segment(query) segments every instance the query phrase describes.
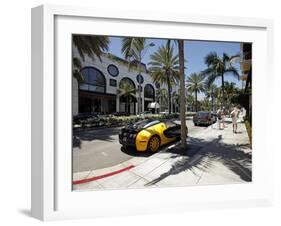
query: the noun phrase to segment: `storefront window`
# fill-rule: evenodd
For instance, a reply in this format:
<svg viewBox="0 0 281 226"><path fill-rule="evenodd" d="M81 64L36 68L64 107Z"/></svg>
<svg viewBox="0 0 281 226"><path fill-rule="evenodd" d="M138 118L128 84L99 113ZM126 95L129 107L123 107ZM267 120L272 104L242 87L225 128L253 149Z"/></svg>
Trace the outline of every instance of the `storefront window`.
<svg viewBox="0 0 281 226"><path fill-rule="evenodd" d="M105 93L106 85L106 81L104 76L101 71L93 67L86 67L82 69L81 72L84 78L84 83L80 85L80 90L82 90L94 92Z"/></svg>
<svg viewBox="0 0 281 226"><path fill-rule="evenodd" d="M146 86L145 84L144 91L144 96L145 98L149 98L154 99L154 89L152 85L151 84L147 84Z"/></svg>

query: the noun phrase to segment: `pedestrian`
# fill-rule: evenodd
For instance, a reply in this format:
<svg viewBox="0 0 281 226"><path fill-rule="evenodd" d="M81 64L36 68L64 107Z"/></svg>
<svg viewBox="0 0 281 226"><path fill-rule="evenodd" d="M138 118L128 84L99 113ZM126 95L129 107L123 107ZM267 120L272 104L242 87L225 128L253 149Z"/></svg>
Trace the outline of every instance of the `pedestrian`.
<svg viewBox="0 0 281 226"><path fill-rule="evenodd" d="M226 128L225 124L225 120L226 110L224 106L222 109L222 122L223 128Z"/></svg>
<svg viewBox="0 0 281 226"><path fill-rule="evenodd" d="M238 121L237 123L239 117L240 111L237 107L234 107L234 108L230 115L231 115L233 127L233 133L237 133L237 125Z"/></svg>
<svg viewBox="0 0 281 226"><path fill-rule="evenodd" d="M219 108L217 112L218 127L218 129L222 129L221 126L222 122L222 118L223 112L221 108Z"/></svg>

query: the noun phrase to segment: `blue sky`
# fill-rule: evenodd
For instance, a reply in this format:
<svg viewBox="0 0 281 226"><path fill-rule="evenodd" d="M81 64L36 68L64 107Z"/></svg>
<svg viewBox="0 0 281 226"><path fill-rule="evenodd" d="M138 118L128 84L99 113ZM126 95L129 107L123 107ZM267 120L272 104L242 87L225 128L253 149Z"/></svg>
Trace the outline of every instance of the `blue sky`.
<svg viewBox="0 0 281 226"><path fill-rule="evenodd" d="M212 52L216 52L220 57L224 53L231 55L229 56L239 54L240 50L240 43L228 42L201 41L190 40L186 40L185 43L184 54L187 61L185 64L186 69L185 70L185 75L188 76L192 73L198 73L203 70L206 69L206 65L204 63L204 58L208 53ZM143 58L142 62L147 64L150 60L150 55L157 50L160 45L165 45L167 40L165 39L147 39L145 43L153 43L156 45L153 47L149 47L146 52ZM110 37L109 52L119 57L124 58L121 52L121 38L117 37ZM230 75L225 75L225 81L234 82L236 83L237 87L241 88L242 85L240 81ZM219 78L214 82L219 86L222 84ZM177 55L177 45L172 42L174 46L174 51ZM240 64L238 63L234 65L240 71Z"/></svg>

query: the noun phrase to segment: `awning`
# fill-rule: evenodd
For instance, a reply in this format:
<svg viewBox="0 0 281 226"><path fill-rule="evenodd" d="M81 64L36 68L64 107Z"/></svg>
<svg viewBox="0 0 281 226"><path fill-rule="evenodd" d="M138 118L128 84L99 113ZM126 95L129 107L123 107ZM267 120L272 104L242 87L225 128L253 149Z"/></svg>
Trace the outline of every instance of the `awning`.
<svg viewBox="0 0 281 226"><path fill-rule="evenodd" d="M153 102L152 102L148 104L148 108L153 109L160 108L160 107L159 103Z"/></svg>

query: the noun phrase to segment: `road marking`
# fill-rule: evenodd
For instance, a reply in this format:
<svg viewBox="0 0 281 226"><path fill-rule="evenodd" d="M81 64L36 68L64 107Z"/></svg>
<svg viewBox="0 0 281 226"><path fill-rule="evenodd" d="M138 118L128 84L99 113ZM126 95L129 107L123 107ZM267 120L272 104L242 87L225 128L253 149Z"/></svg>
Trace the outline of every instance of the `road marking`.
<svg viewBox="0 0 281 226"><path fill-rule="evenodd" d="M118 174L131 169L135 167L134 165L129 165L129 166L116 171L115 171L101 175L85 179L74 181L73 180L73 185L82 184L82 183L86 183L97 180L108 177Z"/></svg>

